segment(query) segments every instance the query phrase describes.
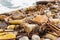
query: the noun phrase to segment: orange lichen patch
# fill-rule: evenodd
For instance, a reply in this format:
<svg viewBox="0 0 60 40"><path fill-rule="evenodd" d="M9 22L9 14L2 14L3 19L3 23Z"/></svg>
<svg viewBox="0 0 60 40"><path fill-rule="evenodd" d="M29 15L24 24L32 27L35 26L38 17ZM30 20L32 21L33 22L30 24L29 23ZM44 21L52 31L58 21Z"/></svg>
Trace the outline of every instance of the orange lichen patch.
<svg viewBox="0 0 60 40"><path fill-rule="evenodd" d="M3 20L7 17L4 15L0 15L0 19Z"/></svg>
<svg viewBox="0 0 60 40"><path fill-rule="evenodd" d="M46 15L40 15L36 16L34 19L33 17L33 21L41 23L43 23L48 21L48 19Z"/></svg>

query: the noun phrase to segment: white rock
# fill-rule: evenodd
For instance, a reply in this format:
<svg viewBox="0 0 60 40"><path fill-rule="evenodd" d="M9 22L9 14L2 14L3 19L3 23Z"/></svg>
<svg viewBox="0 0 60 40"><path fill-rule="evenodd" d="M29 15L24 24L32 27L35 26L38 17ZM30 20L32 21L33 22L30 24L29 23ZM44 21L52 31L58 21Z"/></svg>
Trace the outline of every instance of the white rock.
<svg viewBox="0 0 60 40"><path fill-rule="evenodd" d="M40 40L40 37L37 35L33 35L32 38L32 40Z"/></svg>
<svg viewBox="0 0 60 40"><path fill-rule="evenodd" d="M31 24L25 23L25 27L26 25L25 30L25 31L29 33L36 27L38 26L35 24Z"/></svg>
<svg viewBox="0 0 60 40"><path fill-rule="evenodd" d="M26 36L23 37L18 40L28 40L30 39Z"/></svg>

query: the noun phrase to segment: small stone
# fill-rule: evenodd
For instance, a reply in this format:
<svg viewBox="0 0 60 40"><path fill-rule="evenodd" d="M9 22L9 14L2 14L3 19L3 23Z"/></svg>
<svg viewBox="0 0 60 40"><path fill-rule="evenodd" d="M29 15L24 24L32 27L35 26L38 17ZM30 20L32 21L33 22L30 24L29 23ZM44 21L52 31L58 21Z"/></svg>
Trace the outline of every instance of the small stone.
<svg viewBox="0 0 60 40"><path fill-rule="evenodd" d="M40 40L40 37L37 35L33 35L32 38L32 40Z"/></svg>
<svg viewBox="0 0 60 40"><path fill-rule="evenodd" d="M7 23L5 22L0 22L0 28L6 28L7 27Z"/></svg>
<svg viewBox="0 0 60 40"><path fill-rule="evenodd" d="M24 37L19 38L19 40L28 40L30 39L26 36L22 36Z"/></svg>
<svg viewBox="0 0 60 40"><path fill-rule="evenodd" d="M35 24L30 24L26 23L25 26L25 28L24 28L26 32L30 33L36 26L37 28L37 25Z"/></svg>

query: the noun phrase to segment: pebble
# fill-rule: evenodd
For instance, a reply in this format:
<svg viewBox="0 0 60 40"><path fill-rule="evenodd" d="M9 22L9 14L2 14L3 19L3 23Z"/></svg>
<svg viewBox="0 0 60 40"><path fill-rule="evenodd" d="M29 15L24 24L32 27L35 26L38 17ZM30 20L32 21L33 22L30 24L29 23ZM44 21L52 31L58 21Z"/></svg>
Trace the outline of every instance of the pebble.
<svg viewBox="0 0 60 40"><path fill-rule="evenodd" d="M32 40L40 40L40 37L37 35L33 35L32 38Z"/></svg>
<svg viewBox="0 0 60 40"><path fill-rule="evenodd" d="M19 38L19 40L28 40L30 39L26 36L22 36L24 37Z"/></svg>

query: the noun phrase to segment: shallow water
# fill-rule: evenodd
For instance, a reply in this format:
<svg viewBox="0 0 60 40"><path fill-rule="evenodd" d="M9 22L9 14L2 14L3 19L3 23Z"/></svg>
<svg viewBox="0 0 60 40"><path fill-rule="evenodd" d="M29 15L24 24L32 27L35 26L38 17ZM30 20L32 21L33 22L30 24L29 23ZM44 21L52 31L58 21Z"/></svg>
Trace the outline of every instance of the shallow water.
<svg viewBox="0 0 60 40"><path fill-rule="evenodd" d="M15 10L16 9L20 9L30 6L35 5L37 1L40 1L38 0L0 0L0 13L2 13Z"/></svg>

